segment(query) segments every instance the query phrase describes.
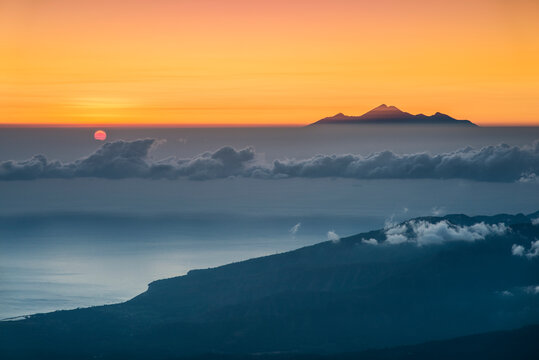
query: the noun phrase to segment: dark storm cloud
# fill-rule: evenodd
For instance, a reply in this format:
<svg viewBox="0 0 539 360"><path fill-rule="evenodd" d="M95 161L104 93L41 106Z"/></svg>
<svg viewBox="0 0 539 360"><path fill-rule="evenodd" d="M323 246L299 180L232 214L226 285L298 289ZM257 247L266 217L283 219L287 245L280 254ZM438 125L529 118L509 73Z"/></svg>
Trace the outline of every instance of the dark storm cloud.
<svg viewBox="0 0 539 360"><path fill-rule="evenodd" d="M427 153L399 154L389 151L374 153L365 156L348 154L340 155L318 155L308 159L300 160L291 159L275 161L271 164L262 164L255 162L255 151L250 147L240 150L225 146L213 152L208 152L186 159L178 159L172 158L156 161L148 157L150 150L157 143L153 138L133 141L117 141L105 144L94 153L86 157L73 162L49 161L44 155L37 155L26 161L5 161L0 163L0 180L26 180L44 178L96 177L113 179L130 178L174 179L185 178L196 180L204 180L224 178L233 176L272 179L287 178L312 178L335 177L363 179L449 179L453 178L497 182L513 182L539 174L539 142L535 142L532 146L511 146L504 144L474 149L469 147L452 152L433 155Z"/></svg>

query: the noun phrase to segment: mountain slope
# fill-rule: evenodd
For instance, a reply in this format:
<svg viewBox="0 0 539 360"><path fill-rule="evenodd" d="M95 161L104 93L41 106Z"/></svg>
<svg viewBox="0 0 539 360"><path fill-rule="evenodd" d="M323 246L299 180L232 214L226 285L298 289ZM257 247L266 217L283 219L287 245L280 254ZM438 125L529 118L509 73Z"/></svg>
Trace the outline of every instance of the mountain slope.
<svg viewBox="0 0 539 360"><path fill-rule="evenodd" d="M378 350L369 350L357 353L334 354L328 355L304 354L271 354L241 355L219 354L207 354L194 357L188 360L275 360L348 360L355 359L368 360L402 360L407 359L420 360L443 359L452 360L457 358L463 360L477 360L484 359L493 360L498 359L502 360L509 359L533 359L539 351L539 325L531 325L515 330L490 332L472 335L445 340Z"/></svg>
<svg viewBox="0 0 539 360"><path fill-rule="evenodd" d="M413 115L407 112L404 112L393 106L388 106L383 104L375 108L360 116L348 116L341 113L331 117L327 117L316 122L310 125L346 124L371 124L369 125L381 124L385 125L390 124L405 124L428 125L449 125L472 126L478 126L467 120L457 120L445 114L438 112L433 115L429 116L423 114Z"/></svg>
<svg viewBox="0 0 539 360"><path fill-rule="evenodd" d="M114 305L36 315L22 321L0 323L0 356L4 358L118 358L119 354L131 358L167 358L212 352L238 354L284 352L326 354L402 345L517 327L539 322L539 256L533 255L531 244L539 235L539 227L530 222L537 217L536 213L528 216L503 214L489 217L470 217L463 215L418 218L383 229L348 237L336 242L326 242L285 253L249 260L212 269L190 271L187 275L153 282L146 292L125 303ZM524 247L521 256L512 255L513 245Z"/></svg>

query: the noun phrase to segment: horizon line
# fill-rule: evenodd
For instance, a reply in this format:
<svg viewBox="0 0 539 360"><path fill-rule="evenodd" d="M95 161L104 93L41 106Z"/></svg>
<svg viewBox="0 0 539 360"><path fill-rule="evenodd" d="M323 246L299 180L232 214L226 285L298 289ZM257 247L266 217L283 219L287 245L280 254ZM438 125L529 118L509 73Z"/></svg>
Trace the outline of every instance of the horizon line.
<svg viewBox="0 0 539 360"><path fill-rule="evenodd" d="M161 123L157 124L139 123L134 124L112 123L107 124L103 123L67 124L51 123L0 123L0 128L95 128L99 127L106 128L231 128L276 127L285 127L289 128L296 127L304 127L310 125L310 124L259 124L248 124L236 123L222 124L218 123L200 124L191 124Z"/></svg>
<svg viewBox="0 0 539 360"><path fill-rule="evenodd" d="M150 124L146 123L134 124L110 123L111 124L99 123L72 124L48 123L0 123L0 129L19 128L299 128L308 127L314 123L300 124L283 124L279 123L275 124L269 123L258 124L248 123L233 123L223 124L219 123L201 124L182 124L170 123ZM322 126L330 127L349 126L380 126L385 127L398 126L419 127L417 126L438 127L453 127L452 125L434 124L323 124ZM486 127L490 128L503 127L539 127L539 123L532 124L520 123L517 124L497 123L477 124L476 122L477 127Z"/></svg>

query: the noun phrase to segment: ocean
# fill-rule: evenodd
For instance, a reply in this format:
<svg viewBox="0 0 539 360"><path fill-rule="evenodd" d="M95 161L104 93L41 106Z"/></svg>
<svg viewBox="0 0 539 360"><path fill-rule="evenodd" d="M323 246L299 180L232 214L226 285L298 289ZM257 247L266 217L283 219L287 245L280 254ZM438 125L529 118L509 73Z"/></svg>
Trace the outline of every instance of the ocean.
<svg viewBox="0 0 539 360"><path fill-rule="evenodd" d="M361 179L334 177L269 179L230 177L209 180L169 179L109 179L87 177L81 178L0 181L0 319L35 313L120 302L143 292L150 281L184 274L192 269L212 267L249 258L277 253L327 240L330 231L342 237L382 227L386 223L424 215L464 214L530 213L538 210L539 186L537 182L478 181L473 179ZM157 141L149 156L155 161L169 157L188 158L226 146L241 149L251 145L256 151L256 162L270 164L275 160L306 159L319 154L367 154L389 150L399 154L420 153L437 154L450 152L469 146L476 148L503 143L518 146L529 146L539 138L539 128L475 128L359 127L306 128L105 128L109 141L151 138ZM72 162L97 150L103 143L93 139L94 128L0 128L0 162L8 160L22 161L38 154L64 162Z"/></svg>

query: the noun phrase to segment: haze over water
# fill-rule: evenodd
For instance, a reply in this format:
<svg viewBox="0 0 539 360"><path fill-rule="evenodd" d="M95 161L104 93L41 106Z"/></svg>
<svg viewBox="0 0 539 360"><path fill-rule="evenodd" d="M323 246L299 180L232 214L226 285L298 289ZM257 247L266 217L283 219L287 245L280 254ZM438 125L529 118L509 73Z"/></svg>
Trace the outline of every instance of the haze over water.
<svg viewBox="0 0 539 360"><path fill-rule="evenodd" d="M122 301L144 291L150 281L187 273L190 269L207 267L292 249L326 240L328 230L344 236L382 227L388 218L396 221L417 216L448 213L485 214L538 211L539 187L536 182L486 182L457 179L403 179L365 180L334 178L255 179L251 178L230 178L201 181L182 179L171 180L74 178L0 182L0 318ZM158 140L149 157L156 160L168 157L187 158L226 146L240 149L250 146L256 148L256 162L269 163L276 159L305 159L320 154L366 154L387 150L400 154L427 152L434 154L449 152L468 146L475 148L503 143L520 146L530 145L539 138L539 128L510 128L362 127L294 128L107 128L108 141L152 138ZM0 130L0 161L29 159L36 154L67 162L87 156L104 144L93 139L94 128L66 128L26 129L4 128Z"/></svg>

